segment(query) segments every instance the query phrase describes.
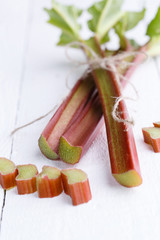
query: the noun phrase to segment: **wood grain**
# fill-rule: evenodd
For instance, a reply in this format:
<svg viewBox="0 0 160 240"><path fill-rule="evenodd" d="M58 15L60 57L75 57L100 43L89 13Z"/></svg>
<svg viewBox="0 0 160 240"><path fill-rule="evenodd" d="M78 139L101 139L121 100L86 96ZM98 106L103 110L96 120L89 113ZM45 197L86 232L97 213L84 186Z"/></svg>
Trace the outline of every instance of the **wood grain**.
<svg viewBox="0 0 160 240"><path fill-rule="evenodd" d="M131 79L139 94L139 100L127 102L128 107L135 120L134 131L143 178L143 185L133 189L127 189L117 184L111 175L106 142L105 129L103 129L87 153L76 166L88 173L93 199L87 204L73 207L70 198L64 194L52 199L39 199L37 193L23 196L19 196L15 188L7 192L1 227L1 240L7 240L11 239L18 240L38 239L42 240L46 239L65 240L75 239L110 240L120 239L139 240L143 239L148 240L156 239L159 234L160 210L160 155L153 153L151 148L143 142L141 128L151 126L153 121L159 121L160 83L160 57L141 65ZM13 138L7 136L13 129L34 119L47 112L65 96L69 91L66 87L66 76L71 69L73 65L66 60L64 50L55 46L60 32L46 23L48 17L42 8L50 5L50 0L22 0L1 0L0 5L0 129L0 155L10 158L17 164L35 164L40 172L43 165L55 166L61 169L69 167L68 165L59 161L54 162L44 158L39 151L37 143L40 134L51 116L44 119L16 133ZM127 1L125 7L131 10L137 10L143 6L144 1ZM150 20L157 6L158 1L146 0L147 5L152 13L147 15L146 22ZM141 37L145 26L141 24L132 34L140 41L144 41ZM135 97L135 92L129 85L124 92L125 96ZM84 7L93 1L81 0L78 5ZM0 206L2 206L4 194L0 188ZM80 53L75 53L77 58L81 57ZM67 1L74 4L73 0Z"/></svg>

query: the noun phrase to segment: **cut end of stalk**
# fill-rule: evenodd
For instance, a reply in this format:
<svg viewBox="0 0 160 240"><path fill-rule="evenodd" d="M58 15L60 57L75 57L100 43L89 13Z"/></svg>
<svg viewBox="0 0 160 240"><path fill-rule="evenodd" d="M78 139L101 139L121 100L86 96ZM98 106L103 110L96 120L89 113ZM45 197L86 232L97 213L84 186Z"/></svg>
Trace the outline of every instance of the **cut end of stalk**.
<svg viewBox="0 0 160 240"><path fill-rule="evenodd" d="M64 174L67 178L68 184L73 184L82 182L87 180L87 174L81 170L79 169L64 169L66 170L62 170L62 174Z"/></svg>
<svg viewBox="0 0 160 240"><path fill-rule="evenodd" d="M17 175L16 180L28 180L33 178L38 172L36 166L31 164L27 164L29 165L19 165L17 166L18 172L18 177Z"/></svg>
<svg viewBox="0 0 160 240"><path fill-rule="evenodd" d="M160 129L160 121L159 122L155 122L152 124L156 127L159 127Z"/></svg>
<svg viewBox="0 0 160 240"><path fill-rule="evenodd" d="M11 161L5 158L0 158L0 174L7 175L5 174L13 173L15 170L15 164Z"/></svg>
<svg viewBox="0 0 160 240"><path fill-rule="evenodd" d="M116 180L117 182L126 187L134 187L138 186L142 184L142 179L140 175L134 170L130 170L130 171L124 173L118 174L113 174L113 176Z"/></svg>
<svg viewBox="0 0 160 240"><path fill-rule="evenodd" d="M41 135L38 142L39 146L40 149L43 154L48 158L52 160L54 160L58 159L58 155L51 149L43 135Z"/></svg>
<svg viewBox="0 0 160 240"><path fill-rule="evenodd" d="M61 174L60 170L54 167L46 166L44 166L41 173L37 176L37 179L41 179L47 177L49 179L54 179L58 178Z"/></svg>
<svg viewBox="0 0 160 240"><path fill-rule="evenodd" d="M150 136L150 137L154 139L159 138L160 138L160 128L158 127L147 127L149 128L144 128L143 127L142 132L145 133L147 132Z"/></svg>
<svg viewBox="0 0 160 240"><path fill-rule="evenodd" d="M59 155L62 160L67 163L74 164L78 162L79 162L80 156L81 158L82 148L79 146L73 146L63 137L60 138L59 147Z"/></svg>

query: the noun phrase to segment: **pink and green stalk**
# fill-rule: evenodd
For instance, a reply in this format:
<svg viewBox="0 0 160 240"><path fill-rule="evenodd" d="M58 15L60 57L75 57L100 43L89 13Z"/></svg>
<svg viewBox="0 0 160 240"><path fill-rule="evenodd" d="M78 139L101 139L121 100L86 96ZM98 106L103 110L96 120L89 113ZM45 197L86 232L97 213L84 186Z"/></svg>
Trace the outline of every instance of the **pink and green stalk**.
<svg viewBox="0 0 160 240"><path fill-rule="evenodd" d="M96 86L97 86L102 107L105 121L107 135L112 174L117 181L122 185L129 187L139 186L142 182L138 157L134 138L133 133L131 127L123 122L119 122L113 118L112 113L115 102L115 100L121 96L121 87L117 80L114 72L101 69L92 71ZM117 109L120 114L121 119L124 120L129 118L124 100L119 103L118 109ZM95 41L99 49L100 54L104 57L104 53L102 52L97 39L95 37Z"/></svg>
<svg viewBox="0 0 160 240"><path fill-rule="evenodd" d="M60 106L49 122L48 124L42 133L39 140L39 146L41 151L47 158L52 159L57 159L59 158L58 153L58 148L60 136L66 131L77 118L86 104L88 100L94 91L95 89L94 83L90 75L84 80L82 79L77 82L69 95Z"/></svg>
<svg viewBox="0 0 160 240"><path fill-rule="evenodd" d="M62 160L68 163L73 164L77 163L80 159L85 153L97 135L100 129L103 124L103 116L101 107L99 99L97 93L89 100L89 101L86 106L82 111L80 115L72 125L65 132L61 137L60 139L59 146L59 155Z"/></svg>

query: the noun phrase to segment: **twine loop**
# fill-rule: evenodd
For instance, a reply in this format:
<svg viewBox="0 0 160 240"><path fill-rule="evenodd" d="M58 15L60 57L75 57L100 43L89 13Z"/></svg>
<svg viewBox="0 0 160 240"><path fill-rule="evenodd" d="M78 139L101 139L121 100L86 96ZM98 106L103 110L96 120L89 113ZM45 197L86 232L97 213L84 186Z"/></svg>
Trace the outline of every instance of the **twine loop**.
<svg viewBox="0 0 160 240"><path fill-rule="evenodd" d="M143 51L139 51L119 52L118 54L107 57L101 57L94 52L89 46L83 43L79 42L73 42L68 44L67 44L65 53L68 60L75 64L77 68L78 67L83 66L88 66L88 67L83 76L85 78L87 74L96 69L103 69L111 72L114 73L115 77L116 80L119 85L119 87L121 87L120 82L123 78L123 80L128 80L117 70L117 66L119 66L122 70L127 68L128 67L133 66L137 64L136 62L129 62L124 58L130 57L134 57L140 54L144 55L148 60L148 55ZM118 110L119 104L122 101L126 99L131 100L135 100L135 99L127 97L121 95L120 97L115 98L115 103L113 107L112 114L113 119L118 122L122 122L128 125L134 125L134 121L133 118L127 119L125 119L121 118L120 113ZM88 58L84 61L80 61L76 59L71 58L70 54L68 52L70 48L75 46L79 47L88 51L92 58ZM131 87L132 86L136 94L137 97L138 95L137 91L133 84L132 83Z"/></svg>

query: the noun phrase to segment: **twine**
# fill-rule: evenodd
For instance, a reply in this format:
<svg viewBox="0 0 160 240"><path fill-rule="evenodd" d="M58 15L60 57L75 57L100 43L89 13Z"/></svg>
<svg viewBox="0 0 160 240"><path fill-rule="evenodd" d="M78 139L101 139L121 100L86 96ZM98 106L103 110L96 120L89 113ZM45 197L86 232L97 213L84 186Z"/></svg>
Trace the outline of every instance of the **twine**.
<svg viewBox="0 0 160 240"><path fill-rule="evenodd" d="M65 99L63 98L60 102L55 105L51 110L37 118L33 120L32 121L25 124L21 126L14 129L10 134L10 136L14 135L16 132L33 124L43 119L49 115L51 113L57 109L63 101Z"/></svg>

